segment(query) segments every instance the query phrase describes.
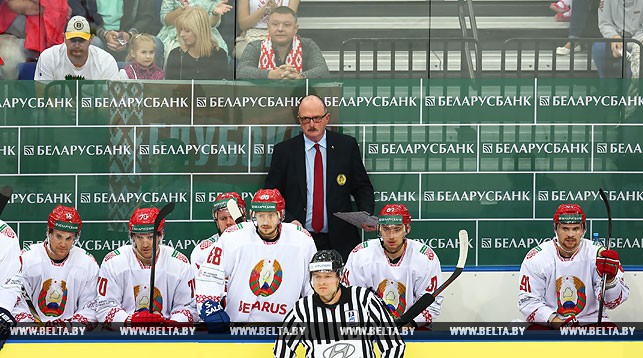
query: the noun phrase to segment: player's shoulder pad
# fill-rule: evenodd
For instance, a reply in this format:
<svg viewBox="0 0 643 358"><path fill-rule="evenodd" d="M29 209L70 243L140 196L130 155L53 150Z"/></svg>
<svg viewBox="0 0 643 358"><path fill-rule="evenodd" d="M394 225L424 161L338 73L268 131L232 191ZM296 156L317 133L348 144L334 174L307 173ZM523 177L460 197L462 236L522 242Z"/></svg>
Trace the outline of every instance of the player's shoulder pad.
<svg viewBox="0 0 643 358"><path fill-rule="evenodd" d="M97 263L93 255L86 250L78 246L72 246L72 250L73 250L78 252L80 257L85 259L89 259Z"/></svg>
<svg viewBox="0 0 643 358"><path fill-rule="evenodd" d="M115 249L107 254L104 258L103 260L103 264L104 264L113 258L117 256L121 255L121 251L119 249Z"/></svg>
<svg viewBox="0 0 643 358"><path fill-rule="evenodd" d="M86 255L90 257L96 264L98 264L97 261L93 255L89 252L85 250L84 250Z"/></svg>
<svg viewBox="0 0 643 358"><path fill-rule="evenodd" d="M175 258L189 265L189 261L186 256L175 249L174 249L171 255L171 257Z"/></svg>
<svg viewBox="0 0 643 358"><path fill-rule="evenodd" d="M528 260L534 257L539 253L542 252L542 249L540 245L538 245L530 250L526 255L524 260Z"/></svg>
<svg viewBox="0 0 643 358"><path fill-rule="evenodd" d="M3 222L2 222L0 226L0 235L3 235L8 237L12 239L16 239L18 237L17 236L12 228L7 224Z"/></svg>
<svg viewBox="0 0 643 358"><path fill-rule="evenodd" d="M308 230L303 227L298 225L294 225L296 230L299 231L312 238L312 236Z"/></svg>
<svg viewBox="0 0 643 358"><path fill-rule="evenodd" d="M198 246L200 250L204 250L211 246L215 243L217 242L217 240L214 235L209 238L205 240L202 241Z"/></svg>
<svg viewBox="0 0 643 358"><path fill-rule="evenodd" d="M355 253L361 250L361 249L366 248L369 246L368 241L365 241L361 243L355 246L355 247L352 251L352 253Z"/></svg>
<svg viewBox="0 0 643 358"><path fill-rule="evenodd" d="M431 247L426 244L421 244L423 245L419 246L419 253L425 256L431 261L435 259L435 253L432 249ZM407 238L407 242L411 242L413 240L408 240Z"/></svg>
<svg viewBox="0 0 643 358"><path fill-rule="evenodd" d="M240 223L229 227L223 232L225 233L229 233L237 231L243 229L246 222L242 222Z"/></svg>

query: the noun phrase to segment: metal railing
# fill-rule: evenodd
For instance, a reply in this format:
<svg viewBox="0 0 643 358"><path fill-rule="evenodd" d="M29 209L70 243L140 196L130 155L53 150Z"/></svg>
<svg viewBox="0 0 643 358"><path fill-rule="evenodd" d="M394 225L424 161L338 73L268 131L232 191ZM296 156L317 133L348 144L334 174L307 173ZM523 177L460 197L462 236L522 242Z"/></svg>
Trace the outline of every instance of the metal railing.
<svg viewBox="0 0 643 358"><path fill-rule="evenodd" d="M481 72L481 54L476 50L469 50L478 48L478 41L472 38L436 38L432 39L420 38L353 38L343 42L340 48L340 63L339 74L340 78L350 77L355 78L403 78L460 77L475 78L477 73ZM475 62L471 60L471 55L475 51Z"/></svg>
<svg viewBox="0 0 643 358"><path fill-rule="evenodd" d="M593 53L592 48L595 43L606 43L604 56L612 57L610 44L622 42L624 49L630 49L634 46L643 46L642 42L632 39L584 38L569 39L551 38L513 38L505 41L501 54L501 64L500 69L502 77L597 77L596 69L593 63ZM627 78L631 59L630 52L623 50L625 55L620 58L621 74L613 77ZM557 55L557 46L569 41L570 45L569 55ZM640 69L641 61L639 56L638 63ZM579 45L581 50L574 51Z"/></svg>
<svg viewBox="0 0 643 358"><path fill-rule="evenodd" d="M435 73L440 77L462 77L474 79L479 77L482 69L477 24L473 7L472 0L457 0L458 4L457 16L463 38L432 38L429 33L428 38L354 38L346 40L341 44L339 72L340 78L346 77L346 73L352 73L351 77L360 78L431 78ZM431 21L431 6L429 9L429 21Z"/></svg>

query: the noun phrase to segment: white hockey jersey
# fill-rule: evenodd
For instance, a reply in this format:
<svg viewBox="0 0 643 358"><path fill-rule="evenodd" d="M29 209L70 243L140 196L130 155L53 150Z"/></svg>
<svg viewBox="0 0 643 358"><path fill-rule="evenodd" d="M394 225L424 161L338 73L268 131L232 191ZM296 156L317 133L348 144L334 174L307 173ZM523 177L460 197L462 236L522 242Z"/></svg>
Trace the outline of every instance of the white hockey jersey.
<svg viewBox="0 0 643 358"><path fill-rule="evenodd" d="M355 247L349 256L342 277L342 282L348 286L360 286L373 289L383 300L394 318L398 318L426 292L431 293L442 284L442 279L440 262L436 254L429 246L408 238L405 251L399 261L395 264L391 264L384 251L379 239L371 239ZM432 322L440 313L443 298L440 294L434 302L413 320L419 325Z"/></svg>
<svg viewBox="0 0 643 358"><path fill-rule="evenodd" d="M4 284L20 270L20 246L18 238L16 234L8 224L1 220L0 221L0 267L3 267L0 271L0 284Z"/></svg>
<svg viewBox="0 0 643 358"><path fill-rule="evenodd" d="M142 309L148 309L150 301L149 287L150 281L150 266L144 266L137 257L131 245L125 245L106 255L101 266L98 281L98 292L96 308L98 321L103 322L109 327L114 323L124 323L130 315ZM193 271L186 256L166 245L159 245L159 252L156 264L153 303L155 312L160 312L165 319L169 319L179 322L193 322L195 317L194 304L194 292L195 284Z"/></svg>
<svg viewBox="0 0 643 358"><path fill-rule="evenodd" d="M219 234L217 233L206 239L202 241L197 245L193 249L190 256L190 261L196 276L200 267L206 260L211 250L213 245L217 242L219 238Z"/></svg>
<svg viewBox="0 0 643 358"><path fill-rule="evenodd" d="M567 317L574 314L579 322L597 322L599 301L602 281L596 269L596 257L601 245L586 239L582 239L579 250L570 258L564 258L558 253L555 238L542 243L529 251L521 265L518 301L518 307L527 322L546 324L553 313L557 313L559 317ZM624 302L629 296L629 289L623 279L623 271L621 266L613 286L606 289L605 294L605 308L612 309ZM603 311L603 321L609 321L607 314Z"/></svg>
<svg viewBox="0 0 643 358"><path fill-rule="evenodd" d="M36 322L35 318L21 293L23 286L40 320L44 322L60 320L79 322L90 328L96 321L95 313L91 306L95 298L97 277L99 268L97 263L93 256L80 247L73 246L67 258L62 263L56 263L47 256L46 241L30 245L21 255L22 265L22 270L11 279L0 293L2 305L12 300L16 305L11 312L18 322Z"/></svg>
<svg viewBox="0 0 643 358"><path fill-rule="evenodd" d="M288 223L283 223L279 239L273 242L266 242L259 237L253 224L245 222L228 228L217 243L212 247L212 252L202 266L197 277L197 311L200 312L200 306L205 300L212 299L219 302L225 295L225 279L228 278L225 310L232 322L281 322L297 300L312 293L312 289L309 283L308 265L317 249L310 235L304 228Z"/></svg>

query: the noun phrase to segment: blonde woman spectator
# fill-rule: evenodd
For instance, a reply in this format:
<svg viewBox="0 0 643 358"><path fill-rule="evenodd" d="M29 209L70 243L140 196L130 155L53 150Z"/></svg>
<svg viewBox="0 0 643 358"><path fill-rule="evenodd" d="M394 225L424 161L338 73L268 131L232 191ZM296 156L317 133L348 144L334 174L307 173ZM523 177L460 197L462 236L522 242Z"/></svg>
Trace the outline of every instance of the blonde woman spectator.
<svg viewBox="0 0 643 358"><path fill-rule="evenodd" d="M238 24L242 32L236 39L234 54L236 58L240 58L248 43L257 40L265 40L268 35L268 17L274 9L280 6L289 6L296 14L300 0L239 0L237 3L237 12Z"/></svg>
<svg viewBox="0 0 643 358"><path fill-rule="evenodd" d="M171 51L167 59L166 74L166 79L184 80L231 79L232 75L229 67L227 54L219 45L210 31L209 15L202 6L188 7L176 20L176 28L178 32L180 46Z"/></svg>
<svg viewBox="0 0 643 358"><path fill-rule="evenodd" d="M165 57L167 58L172 51L179 46L178 33L176 27L177 18L193 7L201 7L206 11L210 30L219 47L227 54L228 50L226 45L216 27L219 25L222 15L229 11L232 7L227 4L228 0L163 0L160 14L163 25L158 35L164 45Z"/></svg>

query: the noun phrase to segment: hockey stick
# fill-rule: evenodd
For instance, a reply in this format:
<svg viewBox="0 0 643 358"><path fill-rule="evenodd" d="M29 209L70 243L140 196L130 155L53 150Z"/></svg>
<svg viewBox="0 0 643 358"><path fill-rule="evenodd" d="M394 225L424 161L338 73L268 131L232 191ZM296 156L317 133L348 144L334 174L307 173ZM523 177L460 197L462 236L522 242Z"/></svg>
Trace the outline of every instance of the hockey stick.
<svg viewBox="0 0 643 358"><path fill-rule="evenodd" d="M420 314L435 301L435 298L455 280L462 272L466 262L468 251L468 246L469 242L468 238L468 234L466 230L459 230L459 245L460 249L458 261L455 270L447 280L432 293L426 293L421 296L400 318L395 321L397 326L401 327L409 323Z"/></svg>
<svg viewBox="0 0 643 358"><path fill-rule="evenodd" d="M161 222L165 217L173 211L175 205L172 201L163 207L160 211L155 220L154 225L153 237L152 256L151 264L150 281L150 287L149 308L148 306L149 313L153 313L154 291L156 260L157 232Z"/></svg>
<svg viewBox="0 0 643 358"><path fill-rule="evenodd" d="M607 197L605 193L601 187L599 193L605 205L607 211L608 221L608 233L605 244L607 250L610 248L610 243L612 235L612 218L610 205ZM604 306L604 299L606 287L607 277L603 277L602 281L601 294L599 302L597 325L601 326L600 325L602 321L602 317Z"/></svg>
<svg viewBox="0 0 643 358"><path fill-rule="evenodd" d="M0 213L1 215L3 211L7 204L10 199L13 192L13 188L10 186L4 186L0 191Z"/></svg>
<svg viewBox="0 0 643 358"><path fill-rule="evenodd" d="M22 286L22 297L25 301L31 313L35 320L35 321L39 326L43 327L45 326L41 320L37 312L35 307L32 302L24 286Z"/></svg>
<svg viewBox="0 0 643 358"><path fill-rule="evenodd" d="M229 199L227 203L227 208L229 213L235 222L237 224L238 224L244 221L243 216L235 200L233 199Z"/></svg>

